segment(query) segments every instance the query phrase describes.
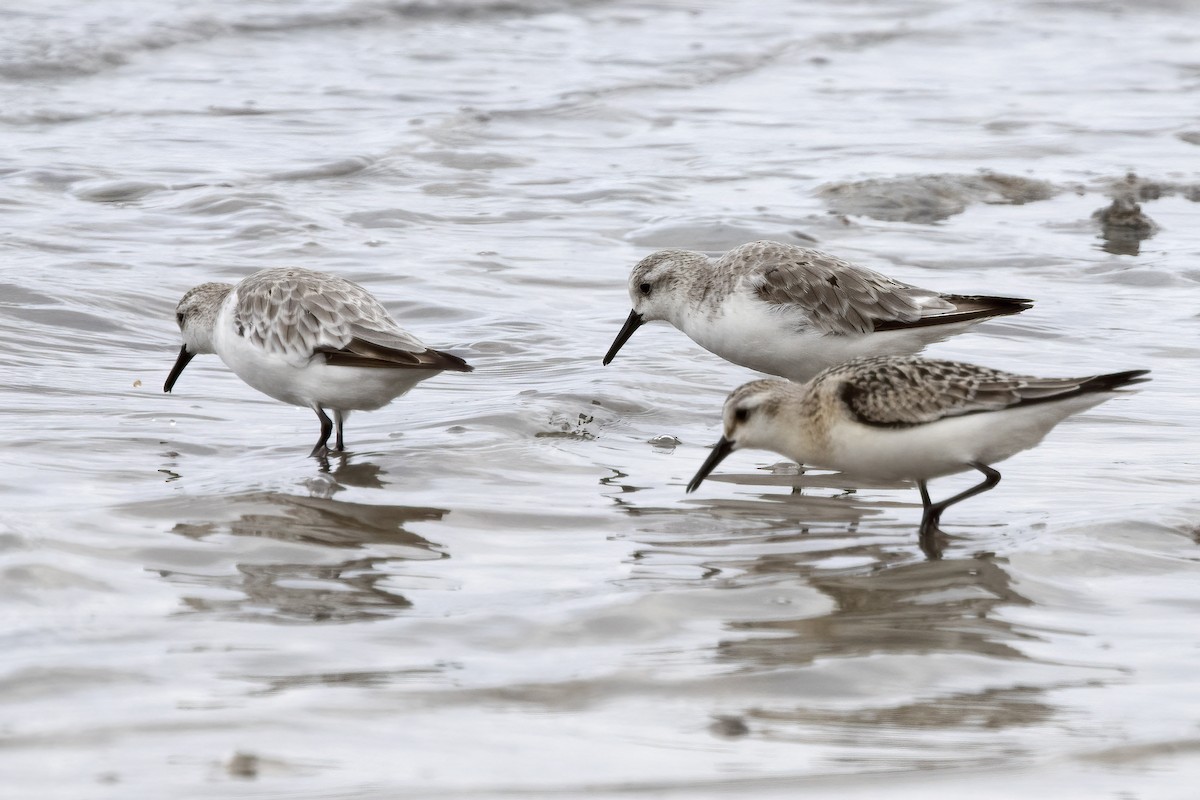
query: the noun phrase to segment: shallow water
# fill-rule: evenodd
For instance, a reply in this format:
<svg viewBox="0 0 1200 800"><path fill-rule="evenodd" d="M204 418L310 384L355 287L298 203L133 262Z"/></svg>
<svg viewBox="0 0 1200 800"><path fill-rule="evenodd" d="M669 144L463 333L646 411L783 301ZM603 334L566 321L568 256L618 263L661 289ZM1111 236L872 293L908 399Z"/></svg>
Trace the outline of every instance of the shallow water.
<svg viewBox="0 0 1200 800"><path fill-rule="evenodd" d="M24 797L676 796L682 797L933 796L1187 797L1200 775L1198 464L1193 394L1200 353L1196 31L1193 4L866 2L756 2L150 3L56 2L9 14L0 30L0 117L4 266L0 272L0 405L7 441L0 476L0 775ZM927 351L1040 375L1152 368L1145 390L1063 423L1042 446L1002 465L1002 484L948 512L945 558L929 562L916 544L917 493L792 471L769 453L737 453L693 496L682 491L717 434L723 395L753 375L708 355L666 326L642 328L607 369L599 362L629 309L623 281L640 256L665 245L721 250L758 237L811 242L923 286L1035 297L1035 308ZM317 432L312 414L256 395L213 358L196 359L169 396L160 390L179 344L172 308L186 287L287 263L336 272L367 285L422 340L465 356L477 372L435 377L392 406L348 421L349 456L323 468L305 457ZM1105 239L1093 215L1120 196L1140 201L1155 233ZM948 495L966 476L934 484Z"/></svg>

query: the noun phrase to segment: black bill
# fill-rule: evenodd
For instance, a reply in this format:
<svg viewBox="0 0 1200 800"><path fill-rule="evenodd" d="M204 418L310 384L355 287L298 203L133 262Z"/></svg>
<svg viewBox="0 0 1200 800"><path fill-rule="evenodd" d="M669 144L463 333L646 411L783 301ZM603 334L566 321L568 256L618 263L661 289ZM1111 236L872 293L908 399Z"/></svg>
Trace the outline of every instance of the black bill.
<svg viewBox="0 0 1200 800"><path fill-rule="evenodd" d="M170 393L175 383L184 369L196 354L188 352L186 344L181 347L176 361L164 385L164 392Z"/></svg>
<svg viewBox="0 0 1200 800"><path fill-rule="evenodd" d="M690 493L697 489L702 482L735 448L734 442L722 436L720 440L714 445L708 457L687 486L686 491Z"/></svg>
<svg viewBox="0 0 1200 800"><path fill-rule="evenodd" d="M603 365L607 365L612 361L616 354L637 329L644 324L645 320L636 310L630 312L629 316L621 329L617 335L612 345L602 361Z"/></svg>

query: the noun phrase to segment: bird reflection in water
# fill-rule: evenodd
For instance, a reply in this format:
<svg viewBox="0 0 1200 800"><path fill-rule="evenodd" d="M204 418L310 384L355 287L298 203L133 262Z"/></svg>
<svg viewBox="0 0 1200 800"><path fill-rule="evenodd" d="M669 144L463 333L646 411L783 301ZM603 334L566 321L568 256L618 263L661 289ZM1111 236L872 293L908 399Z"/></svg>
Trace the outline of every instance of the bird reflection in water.
<svg viewBox="0 0 1200 800"><path fill-rule="evenodd" d="M826 495L773 494L699 501L686 507L628 507L638 521L636 560L643 575L651 579L658 563L677 574L686 562L698 576L719 577L723 586L761 584L764 580L803 584L833 601L830 612L798 618L730 623L730 630L764 632L765 638L739 637L722 645L722 656L766 664L771 662L804 663L822 655L854 656L878 651L905 652L966 651L998 657L1020 656L1006 641L1023 638L1009 623L990 618L996 607L1030 604L1014 589L1004 561L985 551L962 557L943 557L942 542L930 541L924 559L913 560L911 527L881 519L864 526L863 518L877 517L902 504L864 499L861 494L827 496L848 483L845 474L791 477L730 475L729 481L779 484L784 481L823 486Z"/></svg>
<svg viewBox="0 0 1200 800"><path fill-rule="evenodd" d="M356 503L332 500L330 496L303 496L269 491L188 499L189 508L175 514L192 518L203 515L212 521L176 523L173 532L197 540L214 540L223 535L236 538L228 547L229 562L206 563L203 571L164 570L164 576L174 581L235 591L238 596L207 592L182 598L191 611L231 614L238 617L284 622L351 622L391 616L413 603L393 588L403 563L436 560L450 557L441 546L405 528L408 524L441 520L448 511L436 508ZM335 472L338 482L329 495L344 485L380 486L378 467L368 464L343 465Z"/></svg>
<svg viewBox="0 0 1200 800"><path fill-rule="evenodd" d="M350 454L344 451L338 451L331 462L329 455L325 454L314 457L318 464L318 474L304 483L311 496L329 498L348 487L375 489L383 488L386 484L381 477L383 473L379 466L370 462L352 463Z"/></svg>
<svg viewBox="0 0 1200 800"><path fill-rule="evenodd" d="M1033 605L1010 574L1007 561L988 552L922 558L913 553L912 527L881 519L883 503L866 502L859 496L812 496L775 493L672 507L629 509L637 523L630 581L652 584L661 592L686 591L694 606L716 610L720 633L711 653L714 660L752 685L760 677L778 690L739 709L719 703L717 719L723 732L732 719L739 734L790 740L818 737L831 743L841 737L858 746L871 735L892 759L902 749L913 763L933 763L948 755L938 747L974 730L1011 730L1015 738L1027 725L1044 723L1058 712L1047 696L1055 685L987 687L993 661L1036 663L1029 647L1041 634L1005 610ZM962 677L944 688L927 683L930 663L940 664L940 674Z"/></svg>
<svg viewBox="0 0 1200 800"><path fill-rule="evenodd" d="M761 667L808 664L821 657L834 656L841 658L894 654L962 653L1007 659L1024 657L1021 650L1010 643L1031 638L1012 624L992 614L999 607L1031 605L1029 600L1016 591L1001 561L987 553L961 558L838 569L822 569L821 562L830 552L802 553L799 558L775 558L759 560L749 572L756 577L786 571L797 575L833 602L829 612L800 618L732 622L728 630L752 636L734 636L721 643L721 657ZM870 545L855 547L848 555L871 556Z"/></svg>

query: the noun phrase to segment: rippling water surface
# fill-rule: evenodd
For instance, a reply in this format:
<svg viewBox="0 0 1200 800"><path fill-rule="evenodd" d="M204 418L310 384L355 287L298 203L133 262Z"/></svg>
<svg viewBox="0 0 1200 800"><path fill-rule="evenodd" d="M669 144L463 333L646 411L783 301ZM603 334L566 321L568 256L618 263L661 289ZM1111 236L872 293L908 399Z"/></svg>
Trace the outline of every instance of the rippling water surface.
<svg viewBox="0 0 1200 800"><path fill-rule="evenodd" d="M4 453L0 476L0 775L24 797L800 796L1189 797L1200 776L1198 466L1195 393L1200 356L1198 33L1193 3L1022 2L576 2L557 0L414 2L57 2L6 12L0 31L0 363ZM1150 367L1146 389L1066 422L1039 448L1006 462L1000 487L953 509L944 559L928 561L918 547L916 491L800 475L767 453L737 453L693 496L682 490L717 435L723 395L753 374L715 359L666 326L647 326L607 369L599 362L628 310L624 278L638 258L665 245L718 251L756 238L815 243L921 286L1036 297L1033 310L931 348L929 353L1045 375ZM306 456L317 431L312 414L255 394L212 357L197 359L170 396L160 390L179 344L172 309L185 288L277 264L332 271L363 283L424 341L468 357L477 372L437 376L391 407L349 420L350 455L323 468Z"/></svg>

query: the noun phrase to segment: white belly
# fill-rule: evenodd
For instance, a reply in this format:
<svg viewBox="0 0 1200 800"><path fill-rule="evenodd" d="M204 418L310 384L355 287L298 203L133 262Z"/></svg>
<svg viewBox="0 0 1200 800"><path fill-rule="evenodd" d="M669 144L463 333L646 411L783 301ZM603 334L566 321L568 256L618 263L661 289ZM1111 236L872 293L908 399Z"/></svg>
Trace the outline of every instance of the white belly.
<svg viewBox="0 0 1200 800"><path fill-rule="evenodd" d="M711 317L698 314L683 320L682 330L699 345L722 358L748 368L804 383L822 370L858 357L915 354L928 344L964 330L971 322L856 335L824 334L816 330L796 311L781 312L764 303L736 294L723 303L719 315Z"/></svg>
<svg viewBox="0 0 1200 800"><path fill-rule="evenodd" d="M1047 402L998 411L946 418L932 423L903 428L870 427L844 418L830 430L830 445L825 458L829 463L815 465L886 480L926 479L968 470L972 461L991 465L1037 445L1055 425L1066 417L1107 400L1111 394L1097 393L1055 402Z"/></svg>

